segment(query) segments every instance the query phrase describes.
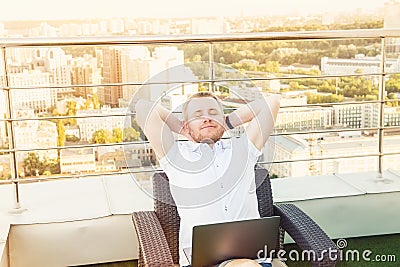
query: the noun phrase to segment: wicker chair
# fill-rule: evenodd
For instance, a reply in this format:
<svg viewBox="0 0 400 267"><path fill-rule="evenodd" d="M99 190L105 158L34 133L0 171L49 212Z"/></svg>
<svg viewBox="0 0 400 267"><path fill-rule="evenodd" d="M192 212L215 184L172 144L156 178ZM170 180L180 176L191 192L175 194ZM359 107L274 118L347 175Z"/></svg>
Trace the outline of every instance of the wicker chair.
<svg viewBox="0 0 400 267"><path fill-rule="evenodd" d="M154 211L146 211L134 212L132 217L135 229L137 234L139 246L139 258L138 263L139 267L169 267L179 263L178 246L178 241L179 225L180 219L169 188L168 179L165 173L156 173L153 177ZM283 249L284 231L288 233L302 250L314 251L316 254L315 260L311 261L313 266L335 266L337 260L333 260L326 252L337 248L333 242L315 222L297 207L292 204L273 204L270 179L267 170L256 166L255 170L256 176L257 192L259 211L262 217L277 215L281 216L280 232L277 249Z"/></svg>

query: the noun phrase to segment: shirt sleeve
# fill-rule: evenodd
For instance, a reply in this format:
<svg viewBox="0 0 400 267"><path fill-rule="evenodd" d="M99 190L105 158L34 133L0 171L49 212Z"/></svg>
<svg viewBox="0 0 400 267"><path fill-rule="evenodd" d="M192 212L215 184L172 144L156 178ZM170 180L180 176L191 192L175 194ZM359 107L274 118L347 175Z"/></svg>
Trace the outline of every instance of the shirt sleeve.
<svg viewBox="0 0 400 267"><path fill-rule="evenodd" d="M246 138L247 142L248 150L249 153L248 156L254 158L252 157L257 158L262 155L262 151L257 149L253 143L248 137L246 133L245 135L244 133L243 138Z"/></svg>
<svg viewBox="0 0 400 267"><path fill-rule="evenodd" d="M167 172L171 166L171 161L176 154L176 151L179 150L177 142L176 141L168 152L167 154L166 154L160 159L159 160L160 167L165 171L163 172Z"/></svg>

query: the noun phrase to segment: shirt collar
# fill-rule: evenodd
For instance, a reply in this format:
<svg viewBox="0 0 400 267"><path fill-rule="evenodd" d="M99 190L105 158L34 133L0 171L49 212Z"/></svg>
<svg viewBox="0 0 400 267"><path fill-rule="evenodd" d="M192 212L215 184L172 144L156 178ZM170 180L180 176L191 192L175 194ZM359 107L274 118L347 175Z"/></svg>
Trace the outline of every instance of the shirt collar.
<svg viewBox="0 0 400 267"><path fill-rule="evenodd" d="M227 139L221 139L216 142L214 146L220 147L222 149L230 149L231 147L231 139L229 138ZM189 143L191 147L192 152L197 152L202 144L203 143L198 143L190 141L189 142Z"/></svg>

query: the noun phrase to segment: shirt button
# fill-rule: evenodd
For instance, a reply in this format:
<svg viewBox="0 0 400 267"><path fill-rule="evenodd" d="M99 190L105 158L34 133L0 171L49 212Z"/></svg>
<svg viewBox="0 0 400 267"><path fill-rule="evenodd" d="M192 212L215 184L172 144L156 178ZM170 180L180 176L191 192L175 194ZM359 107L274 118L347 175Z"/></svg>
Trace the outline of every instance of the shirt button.
<svg viewBox="0 0 400 267"><path fill-rule="evenodd" d="M225 206L225 210L227 213L228 209L227 205L225 205Z"/></svg>
<svg viewBox="0 0 400 267"><path fill-rule="evenodd" d="M220 183L220 188L224 188L223 183Z"/></svg>
<svg viewBox="0 0 400 267"><path fill-rule="evenodd" d="M219 166L217 163L216 165L217 169Z"/></svg>

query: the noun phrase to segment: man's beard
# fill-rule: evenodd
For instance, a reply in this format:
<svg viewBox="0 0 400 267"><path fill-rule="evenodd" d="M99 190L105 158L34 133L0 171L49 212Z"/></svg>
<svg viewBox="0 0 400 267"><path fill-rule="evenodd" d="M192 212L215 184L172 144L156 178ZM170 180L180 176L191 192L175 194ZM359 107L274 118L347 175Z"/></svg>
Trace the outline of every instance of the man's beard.
<svg viewBox="0 0 400 267"><path fill-rule="evenodd" d="M223 135L224 131L225 130L221 127L217 127L217 131L212 134L207 134L209 135L202 134L199 130L197 133L193 131L193 130L189 128L189 133L195 142L200 143L209 143L207 144L215 143L220 140Z"/></svg>

